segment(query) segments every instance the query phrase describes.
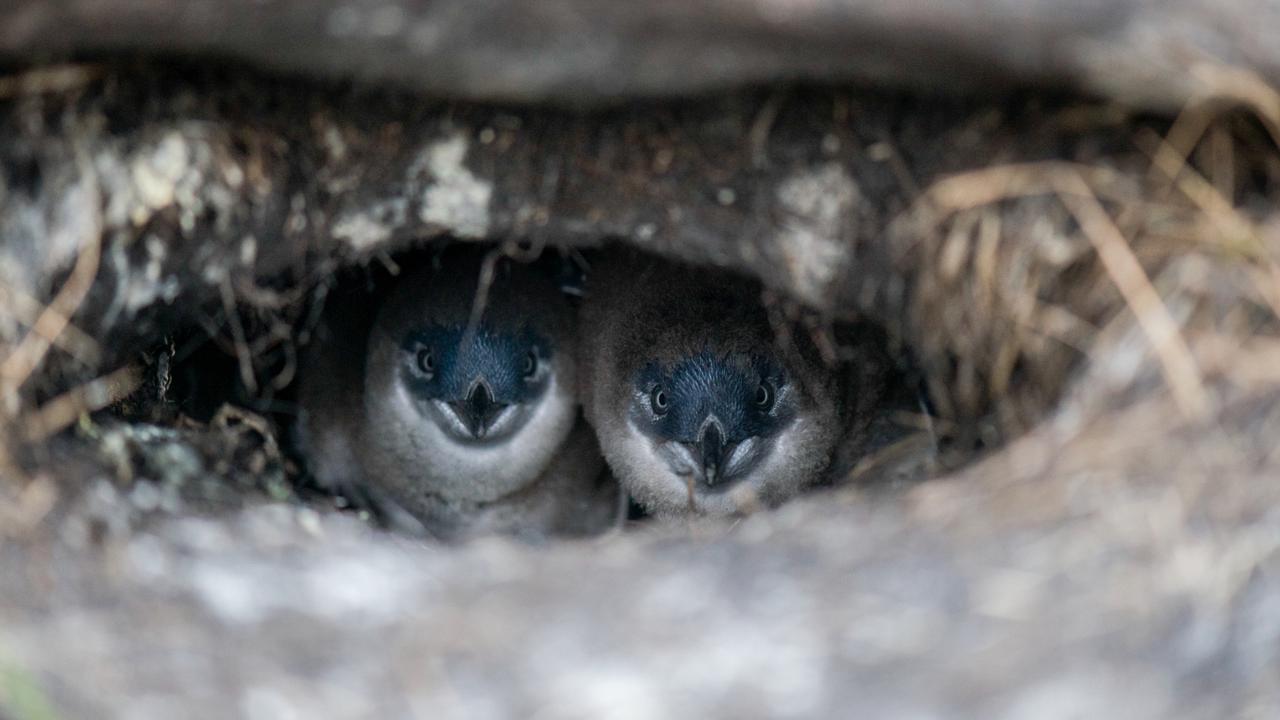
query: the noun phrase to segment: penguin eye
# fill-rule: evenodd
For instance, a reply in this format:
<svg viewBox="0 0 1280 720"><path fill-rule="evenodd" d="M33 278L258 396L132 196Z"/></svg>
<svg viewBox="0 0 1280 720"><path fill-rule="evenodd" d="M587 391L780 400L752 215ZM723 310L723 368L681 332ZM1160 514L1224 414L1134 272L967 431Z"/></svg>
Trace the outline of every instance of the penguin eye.
<svg viewBox="0 0 1280 720"><path fill-rule="evenodd" d="M774 401L775 392L771 384L767 381L762 381L758 386L755 392L755 404L762 410L767 411L771 408Z"/></svg>
<svg viewBox="0 0 1280 720"><path fill-rule="evenodd" d="M525 379L533 378L538 368L538 359L536 355L533 351L529 351L525 358L522 372Z"/></svg>
<svg viewBox="0 0 1280 720"><path fill-rule="evenodd" d="M655 415L663 415L667 412L669 405L667 396L663 388L659 386L652 389L650 396L651 406Z"/></svg>
<svg viewBox="0 0 1280 720"><path fill-rule="evenodd" d="M429 349L421 348L417 351L416 358L416 363L418 370L429 378L434 375L435 365L434 354Z"/></svg>

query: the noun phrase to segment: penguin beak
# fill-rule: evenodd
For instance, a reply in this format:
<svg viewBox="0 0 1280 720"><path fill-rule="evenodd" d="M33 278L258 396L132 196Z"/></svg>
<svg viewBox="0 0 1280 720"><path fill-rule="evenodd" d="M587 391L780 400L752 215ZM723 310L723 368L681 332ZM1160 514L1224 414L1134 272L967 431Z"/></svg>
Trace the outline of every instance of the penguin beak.
<svg viewBox="0 0 1280 720"><path fill-rule="evenodd" d="M713 421L705 425L693 450L694 455L702 469L702 477L705 484L709 487L713 487L725 479L723 473L725 459L729 457L733 449L732 445L727 443L724 432L719 423Z"/></svg>
<svg viewBox="0 0 1280 720"><path fill-rule="evenodd" d="M482 378L478 378L472 385L464 401L455 401L450 403L454 411L474 438L479 439L483 438L492 425L493 421L506 405L497 402L492 391L487 382Z"/></svg>

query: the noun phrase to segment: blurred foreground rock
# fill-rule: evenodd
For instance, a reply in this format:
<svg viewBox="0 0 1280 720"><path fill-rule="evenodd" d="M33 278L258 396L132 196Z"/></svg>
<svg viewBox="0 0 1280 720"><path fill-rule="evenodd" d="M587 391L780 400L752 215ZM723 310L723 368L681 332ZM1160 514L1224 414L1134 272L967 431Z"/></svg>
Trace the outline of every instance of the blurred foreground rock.
<svg viewBox="0 0 1280 720"><path fill-rule="evenodd" d="M1273 0L1172 0L1089 0L1065 5L1047 0L933 0L910 2L867 0L727 0L634 2L623 0L226 0L215 2L170 2L166 0L96 0L92 2L13 1L4 9L0 24L0 57L49 60L113 52L159 52L229 58L312 77L353 78L470 99L598 103L790 80L829 82L854 80L948 91L986 89L1012 83L1079 88L1137 105L1174 109L1218 86L1217 72L1226 66L1251 71L1272 82L1280 81L1280 53L1272 41L1280 18Z"/></svg>
<svg viewBox="0 0 1280 720"><path fill-rule="evenodd" d="M524 717L613 718L814 716L1060 718L1083 717L1182 718L1273 717L1280 703L1280 490L1270 477L1241 475L1237 464L1171 450L1119 463L1105 437L1090 436L1072 457L1096 451L1100 456L1040 477L1019 477L1016 463L996 461L898 498L827 493L736 524L645 529L592 542L531 547L495 540L450 550L373 532L354 518L273 503L223 517L170 519L93 544L65 529L0 548L0 703L15 717L45 717L13 710L20 688L71 717ZM132 501L98 480L78 517L127 515Z"/></svg>

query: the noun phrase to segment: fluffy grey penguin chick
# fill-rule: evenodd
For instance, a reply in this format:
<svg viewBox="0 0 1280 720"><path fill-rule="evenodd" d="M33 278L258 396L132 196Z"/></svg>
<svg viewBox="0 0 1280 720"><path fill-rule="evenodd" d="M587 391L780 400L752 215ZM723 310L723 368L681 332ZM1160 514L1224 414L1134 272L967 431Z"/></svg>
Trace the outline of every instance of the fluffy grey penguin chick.
<svg viewBox="0 0 1280 720"><path fill-rule="evenodd" d="M580 327L583 407L615 476L636 501L659 517L693 513L723 515L778 505L829 475L838 444L865 426L859 410L874 402L872 382L851 388L849 373L841 373L823 361L803 332L781 339L762 304L760 285L739 277L707 270L694 270L655 258L622 250L596 257L588 277Z"/></svg>
<svg viewBox="0 0 1280 720"><path fill-rule="evenodd" d="M593 534L617 522L621 494L605 467L593 434L581 418L576 393L575 313L551 278L531 268L504 259L498 262L476 323L472 323L484 255L472 249L453 248L431 265L399 278L375 310L366 298L332 298L321 326L302 360L299 437L314 477L324 486L367 494L384 513L408 512L432 534L449 539L497 532L532 537Z"/></svg>

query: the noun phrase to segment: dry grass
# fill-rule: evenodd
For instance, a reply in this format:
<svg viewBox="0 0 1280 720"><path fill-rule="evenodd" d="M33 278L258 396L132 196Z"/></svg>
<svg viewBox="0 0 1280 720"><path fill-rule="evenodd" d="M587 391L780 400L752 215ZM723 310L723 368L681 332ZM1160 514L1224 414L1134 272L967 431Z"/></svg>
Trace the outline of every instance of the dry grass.
<svg viewBox="0 0 1280 720"><path fill-rule="evenodd" d="M20 293L9 290L5 294L16 301L9 310L19 322L27 321L30 329L13 345L5 344L0 367L0 478L25 486L24 474L13 460L14 444L20 437L24 442L39 441L70 424L65 418L69 401L60 397L57 405L31 411L24 406L20 392L39 370L51 347L56 346L69 351L79 350L80 360L97 359L97 346L70 322L85 300L97 275L102 251L101 223L96 217L87 223L76 260L69 276L49 303L38 309ZM77 152L77 165L91 197L100 197L95 174L85 151ZM74 395L81 400L100 394L101 390L96 386Z"/></svg>
<svg viewBox="0 0 1280 720"><path fill-rule="evenodd" d="M1234 389L1274 378L1274 340L1280 333L1280 270L1270 210L1280 195L1280 95L1254 76L1227 69L1200 67L1196 71L1206 90L1161 136L1140 128L1131 131L1132 158L1109 157L1095 164L1057 161L995 165L949 176L928 184L912 207L895 221L890 234L900 271L913 278L903 334L920 356L933 397L960 437L1002 440L1027 432L1066 396L1066 412L1114 413L1147 389L1155 371L1177 411L1151 427L1135 426L1128 431L1142 443L1156 442L1166 428L1214 421Z"/></svg>
<svg viewBox="0 0 1280 720"><path fill-rule="evenodd" d="M64 64L26 70L20 73L0 77L0 100L32 95L68 93L82 89L103 74L102 69L96 66L80 64Z"/></svg>

